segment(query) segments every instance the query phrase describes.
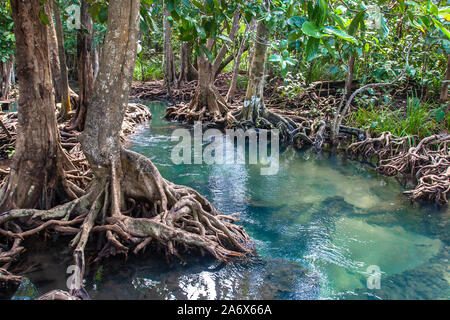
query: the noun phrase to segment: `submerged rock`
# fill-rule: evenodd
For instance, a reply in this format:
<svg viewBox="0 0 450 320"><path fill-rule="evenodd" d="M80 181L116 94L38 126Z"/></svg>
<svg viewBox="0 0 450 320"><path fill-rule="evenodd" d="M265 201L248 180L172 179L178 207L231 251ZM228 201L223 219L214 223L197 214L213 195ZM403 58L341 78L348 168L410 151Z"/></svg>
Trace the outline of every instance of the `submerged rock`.
<svg viewBox="0 0 450 320"><path fill-rule="evenodd" d="M448 263L450 256L450 251L448 246L443 246L438 255L430 259L428 262L410 270L407 270L399 274L392 275L382 279L379 290L371 290L360 288L356 290L352 295L345 296L346 299L362 299L366 298L373 299L415 300L420 299L431 300L442 299L446 300L450 299L450 267Z"/></svg>
<svg viewBox="0 0 450 320"><path fill-rule="evenodd" d="M321 210L325 212L326 214L334 216L343 215L350 215L354 213L355 211L355 207L351 204L345 201L344 197L340 196L335 196L327 198L323 201L321 206Z"/></svg>

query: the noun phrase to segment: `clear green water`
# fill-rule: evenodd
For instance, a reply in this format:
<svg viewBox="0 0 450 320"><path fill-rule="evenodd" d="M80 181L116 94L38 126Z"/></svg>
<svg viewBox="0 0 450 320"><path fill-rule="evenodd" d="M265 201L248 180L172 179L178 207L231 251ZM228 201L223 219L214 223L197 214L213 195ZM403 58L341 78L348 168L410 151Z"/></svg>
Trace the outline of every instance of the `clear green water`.
<svg viewBox="0 0 450 320"><path fill-rule="evenodd" d="M159 169L165 178L194 188L209 199L220 211L228 214L240 212L242 223L255 242L260 258L253 262L217 265L212 259L189 257L187 266L174 261L168 263L151 253L141 257L129 257L127 263L118 257L103 263L101 270L90 270L86 286L93 298L104 299L332 299L444 299L450 298L449 275L449 224L450 210L412 204L402 194L403 189L395 180L382 177L366 166L345 160L341 157L286 149L280 156L280 171L275 176L261 176L259 165L172 165L170 154L175 143L170 138L173 130L181 126L161 120L164 110L163 104L150 104L153 116L151 127L143 127L131 137L128 147L149 157ZM48 251L44 247L30 255L30 259L41 263L41 271L28 275L40 293L57 288L65 289L65 268L71 264L70 249L50 257ZM367 289L367 267L377 264L381 271L381 289Z"/></svg>

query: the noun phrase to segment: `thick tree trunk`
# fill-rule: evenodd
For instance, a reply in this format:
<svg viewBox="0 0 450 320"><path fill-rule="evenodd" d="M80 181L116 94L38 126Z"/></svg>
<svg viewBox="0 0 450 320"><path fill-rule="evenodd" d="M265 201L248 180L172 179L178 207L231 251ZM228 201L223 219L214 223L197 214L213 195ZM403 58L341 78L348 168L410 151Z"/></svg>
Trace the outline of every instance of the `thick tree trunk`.
<svg viewBox="0 0 450 320"><path fill-rule="evenodd" d="M47 1L45 5L45 11L50 23L49 27L47 29L47 35L49 48L50 58L52 77L53 86L55 94L55 102L61 102L61 81L62 83L61 74L61 70L59 56L58 46L58 42L54 23L53 18L53 1Z"/></svg>
<svg viewBox="0 0 450 320"><path fill-rule="evenodd" d="M244 104L237 119L245 121L250 120L248 121L256 122L258 118L263 117L263 119L268 112L264 102L264 90L266 66L267 44L269 32L264 22L262 21L258 21L256 37L259 41L255 41L253 51L252 59L249 70L249 78Z"/></svg>
<svg viewBox="0 0 450 320"><path fill-rule="evenodd" d="M167 11L165 6L165 2L163 0L163 7L165 18L163 19L164 33L164 57L163 66L164 74L167 90L168 99L172 99L172 86L177 86L176 68L175 67L174 54L171 42L171 27L169 22L167 18L170 16L169 12Z"/></svg>
<svg viewBox="0 0 450 320"><path fill-rule="evenodd" d="M194 67L192 63L192 51L191 44L187 42L180 42L180 67L179 72L178 85L180 86L185 83L198 79L198 72Z"/></svg>
<svg viewBox="0 0 450 320"><path fill-rule="evenodd" d="M59 60L60 64L61 84L61 108L59 116L60 120L64 121L68 119L71 109L70 90L68 78L68 71L66 62L66 58L64 44L63 30L60 9L55 0L53 6L54 11L56 32L58 45Z"/></svg>
<svg viewBox="0 0 450 320"><path fill-rule="evenodd" d="M16 147L13 163L7 182L1 191L0 212L14 208L49 208L55 200L57 187L60 178L58 169L60 156L59 134L56 121L54 105L55 105L50 67L47 39L47 26L40 20L40 0L23 1L19 0L11 0L11 5L16 41L17 75L19 79L19 89L20 93Z"/></svg>
<svg viewBox="0 0 450 320"><path fill-rule="evenodd" d="M447 64L446 75L445 80L447 81L443 82L440 97L440 103L447 103L448 101L448 84L450 80L450 54L448 55ZM448 107L450 111L450 104Z"/></svg>
<svg viewBox="0 0 450 320"><path fill-rule="evenodd" d="M125 108L127 106L136 57L138 22L139 0L110 1L108 23L108 29L105 37L99 72L95 85L90 108L88 108L84 132L81 139L84 152L88 159L90 164L97 176L101 178L111 170L111 165L119 163L121 149L120 134Z"/></svg>
<svg viewBox="0 0 450 320"><path fill-rule="evenodd" d="M81 23L82 29L78 31L78 72L79 94L79 104L69 129L76 129L79 131L83 131L84 127L86 112L89 107L90 101L94 87L94 73L92 63L93 28L93 24L89 10L90 6L87 0L82 0L81 9Z"/></svg>

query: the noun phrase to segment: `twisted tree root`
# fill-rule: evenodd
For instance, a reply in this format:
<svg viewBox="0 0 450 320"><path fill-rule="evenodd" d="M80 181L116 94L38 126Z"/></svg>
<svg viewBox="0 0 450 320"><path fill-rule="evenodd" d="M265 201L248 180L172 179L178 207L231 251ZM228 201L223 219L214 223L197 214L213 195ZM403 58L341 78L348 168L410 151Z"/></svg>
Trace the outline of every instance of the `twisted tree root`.
<svg viewBox="0 0 450 320"><path fill-rule="evenodd" d="M203 121L214 124L219 127L224 128L235 122L235 120L229 109L226 101L225 100L214 86L209 86L205 93L197 89L194 96L189 104L182 103L176 106L168 107L166 111L165 118L170 121L175 121L192 124L198 121Z"/></svg>
<svg viewBox="0 0 450 320"><path fill-rule="evenodd" d="M348 148L348 153L354 156L361 156L366 159L370 159L376 157L378 161L377 170L386 175L393 176L400 174L406 177L410 177L415 179L417 183L415 189L404 192L414 200L433 200L440 204L444 204L448 203L448 194L450 190L450 156L448 146L450 142L450 134L443 134L433 135L423 139L414 147L414 139L411 137L397 137L388 132L384 132L377 138L368 138L364 141L351 144Z"/></svg>
<svg viewBox="0 0 450 320"><path fill-rule="evenodd" d="M60 231L57 227L71 227L70 232L78 231L70 245L75 248L73 253L75 264L80 269L80 276L68 294L59 292L43 298L52 299L75 297L86 299L88 295L84 289L82 281L86 264L84 251L90 237L95 233L102 235L106 232L103 248L99 253L100 258L122 253L126 255L131 248L136 253L142 250L154 240L165 248L167 255L182 256L178 251L181 247L189 249L195 248L207 251L218 260L225 261L235 258L243 258L254 253L254 249L250 239L242 227L231 223L237 220L237 216L227 216L219 214L210 202L190 188L174 184L164 179L150 160L141 155L124 149L121 154L120 170L113 169L110 178L106 180L96 179L86 195L63 205L49 210L19 209L6 212L0 215L0 235L9 239L15 239L15 244L8 252L8 259L1 262L8 262L20 253L17 249L22 239L44 230ZM15 222L27 221L26 231L11 229ZM119 199L132 199L130 209ZM149 211L141 210L147 206L153 209Z"/></svg>
<svg viewBox="0 0 450 320"><path fill-rule="evenodd" d="M0 288L7 288L7 290L11 290L11 289L15 290L23 281L23 279L21 276L17 276L12 274L5 269L1 268L0 269Z"/></svg>

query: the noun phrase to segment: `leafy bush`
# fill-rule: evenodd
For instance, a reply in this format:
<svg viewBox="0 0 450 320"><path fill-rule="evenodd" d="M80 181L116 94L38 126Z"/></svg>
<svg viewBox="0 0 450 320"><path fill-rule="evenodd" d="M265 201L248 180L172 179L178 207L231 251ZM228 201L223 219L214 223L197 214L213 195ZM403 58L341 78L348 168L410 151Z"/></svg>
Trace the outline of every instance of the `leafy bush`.
<svg viewBox="0 0 450 320"><path fill-rule="evenodd" d="M153 59L147 60L138 58L136 64L134 72L134 79L137 81L147 81L163 79L164 77L164 73L162 67L162 62Z"/></svg>
<svg viewBox="0 0 450 320"><path fill-rule="evenodd" d="M406 110L396 109L393 110L386 107L376 107L372 104L365 108L361 107L350 116L349 121L352 125L368 130L372 133L379 134L383 132L388 131L397 136L415 136L421 139L425 137L442 131L444 128L450 130L450 113L445 114L442 107L436 107L415 97L408 97Z"/></svg>

